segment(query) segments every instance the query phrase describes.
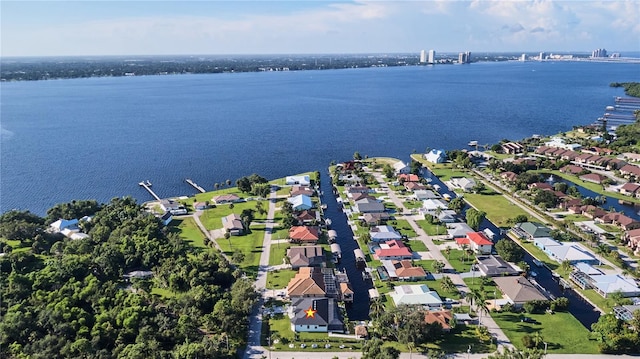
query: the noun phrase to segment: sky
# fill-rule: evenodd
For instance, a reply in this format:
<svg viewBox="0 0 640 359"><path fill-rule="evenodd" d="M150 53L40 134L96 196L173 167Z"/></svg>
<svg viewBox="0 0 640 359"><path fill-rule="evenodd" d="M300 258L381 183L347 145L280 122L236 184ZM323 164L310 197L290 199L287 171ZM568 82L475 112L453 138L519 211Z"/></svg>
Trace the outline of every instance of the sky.
<svg viewBox="0 0 640 359"><path fill-rule="evenodd" d="M309 1L305 0L277 1L266 0L252 1L117 1L12 1L0 0L0 56L171 55L218 54L301 54L380 53L412 53L433 49L437 52L589 52L598 48L605 48L611 52L640 51L640 0L572 1L536 0L532 1L486 0L452 1L421 0L407 1Z"/></svg>

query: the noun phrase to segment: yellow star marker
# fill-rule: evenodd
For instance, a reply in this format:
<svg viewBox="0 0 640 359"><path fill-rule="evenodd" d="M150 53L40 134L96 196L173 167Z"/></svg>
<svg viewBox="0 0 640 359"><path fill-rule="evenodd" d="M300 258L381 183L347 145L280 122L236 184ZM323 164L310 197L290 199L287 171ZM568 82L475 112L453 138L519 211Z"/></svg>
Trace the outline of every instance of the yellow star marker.
<svg viewBox="0 0 640 359"><path fill-rule="evenodd" d="M305 311L306 315L306 318L314 318L314 316L317 311L318 310L315 310L311 307L309 307L309 309Z"/></svg>

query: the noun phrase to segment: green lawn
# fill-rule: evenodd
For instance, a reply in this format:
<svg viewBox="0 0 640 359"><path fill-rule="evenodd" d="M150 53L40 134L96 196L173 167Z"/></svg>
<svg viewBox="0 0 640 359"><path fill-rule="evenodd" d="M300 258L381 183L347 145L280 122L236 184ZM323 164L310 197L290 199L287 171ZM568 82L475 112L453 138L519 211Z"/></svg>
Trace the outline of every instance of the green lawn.
<svg viewBox="0 0 640 359"><path fill-rule="evenodd" d="M544 341L548 343L547 351L551 353L582 354L599 354L597 342L593 340L589 340L589 331L576 319L570 313L558 312L554 314L526 314L503 312L505 313L491 313L491 315L498 325L505 333L513 345L523 350L522 337L527 334L531 336L536 332L540 333ZM519 320L523 314L541 323L537 324L524 323Z"/></svg>
<svg viewBox="0 0 640 359"><path fill-rule="evenodd" d="M417 220L416 223L425 231L427 235L433 236L438 235L442 235L447 233L446 226L442 224L433 224L426 220Z"/></svg>
<svg viewBox="0 0 640 359"><path fill-rule="evenodd" d="M209 248L205 243L205 237L198 227L193 218L188 218L182 219L175 219L171 222L170 227L170 231L173 232L178 233L181 238L195 248L203 248L201 249Z"/></svg>
<svg viewBox="0 0 640 359"><path fill-rule="evenodd" d="M226 216L232 213L240 214L244 209L256 209L256 205L257 201L252 201L248 202L242 202L233 204L233 209L230 204L220 205L215 208L205 210L200 218L205 228L209 230L218 229L223 227L222 223L221 218ZM266 201L263 201L264 205L263 204L265 211L268 205ZM256 211L256 216L258 215Z"/></svg>
<svg viewBox="0 0 640 359"><path fill-rule="evenodd" d="M521 242L515 241L518 243L528 252L533 256L542 262L544 262L547 266L553 270L557 270L559 266L558 262L550 258L539 248L534 245L533 242L527 242L519 241Z"/></svg>
<svg viewBox="0 0 640 359"><path fill-rule="evenodd" d="M267 280L266 289L281 289L287 286L290 280L294 277L298 270L284 269L286 270L272 271L267 273Z"/></svg>
<svg viewBox="0 0 640 359"><path fill-rule="evenodd" d="M415 238L417 235L407 220L401 219L397 219L389 222L399 233L408 237L409 238Z"/></svg>
<svg viewBox="0 0 640 359"><path fill-rule="evenodd" d="M352 339L348 339L336 337L329 337L327 333L298 333L296 339L296 335L291 329L291 324L289 318L285 315L278 315L265 322L263 329L262 345L268 346L267 336L271 333L272 337L275 332L280 342L272 345L275 351L326 351L360 351L363 341L359 341ZM307 345L303 350L299 345L303 343ZM325 349L325 344L330 344L332 348ZM314 349L311 347L314 343L318 345L318 348ZM293 344L294 348L290 348L288 344ZM342 345L346 347L343 349L338 348Z"/></svg>
<svg viewBox="0 0 640 359"><path fill-rule="evenodd" d="M283 259L286 255L286 250L292 246L288 243L279 243L277 244L272 244L270 250L269 265L279 265L283 264Z"/></svg>
<svg viewBox="0 0 640 359"><path fill-rule="evenodd" d="M465 200L478 209L482 211L486 212L486 217L499 227L509 227L508 220L519 215L525 215L529 217L531 216L521 208L511 202L506 198L503 195L491 192L495 194L480 194L468 193L464 195Z"/></svg>
<svg viewBox="0 0 640 359"><path fill-rule="evenodd" d="M472 177L471 173L462 171L457 169L447 168L432 168L432 170L430 166L431 172L443 181L447 181L454 177Z"/></svg>
<svg viewBox="0 0 640 359"><path fill-rule="evenodd" d="M501 293L500 291L492 280L485 280L483 286L483 279L479 272L475 272L477 276L470 278L464 278L463 280L467 286L471 289L477 289L479 290L482 285L486 301L490 301L497 298L501 298Z"/></svg>
<svg viewBox="0 0 640 359"><path fill-rule="evenodd" d="M406 243L406 244L411 250L413 252L424 252L428 251L428 249L424 243L420 240L411 240Z"/></svg>
<svg viewBox="0 0 640 359"><path fill-rule="evenodd" d="M460 273L469 272L472 264L475 259L473 255L469 257L461 250L452 248L448 256L445 250L441 251L444 256L448 259L448 261L455 270Z"/></svg>
<svg viewBox="0 0 640 359"><path fill-rule="evenodd" d="M260 256L263 250L264 229L252 229L252 233L241 236L231 236L228 240L223 238L217 239L217 242L225 254L232 256L235 251L239 251L245 256L243 261L239 265L248 275L253 277L257 274Z"/></svg>
<svg viewBox="0 0 640 359"><path fill-rule="evenodd" d="M156 287L154 287L153 289L152 287L151 294L153 295L157 295L163 298L171 298L176 296L176 294L168 289Z"/></svg>
<svg viewBox="0 0 640 359"><path fill-rule="evenodd" d="M585 216L578 214L568 214L570 215L565 215L562 219L566 222L571 223L576 222L587 221L590 219Z"/></svg>

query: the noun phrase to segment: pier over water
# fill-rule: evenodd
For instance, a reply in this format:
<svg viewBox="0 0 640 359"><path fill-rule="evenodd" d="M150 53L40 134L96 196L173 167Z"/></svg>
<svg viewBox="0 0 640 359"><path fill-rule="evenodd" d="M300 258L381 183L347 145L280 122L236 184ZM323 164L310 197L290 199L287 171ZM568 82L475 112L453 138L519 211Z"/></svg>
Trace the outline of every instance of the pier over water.
<svg viewBox="0 0 640 359"><path fill-rule="evenodd" d="M139 185L146 189L157 201L161 200L159 196L151 189L152 183L148 180L140 182L139 181Z"/></svg>
<svg viewBox="0 0 640 359"><path fill-rule="evenodd" d="M205 193L206 191L205 189L197 184L193 181L190 179L188 178L184 181L193 187L197 190L202 193Z"/></svg>

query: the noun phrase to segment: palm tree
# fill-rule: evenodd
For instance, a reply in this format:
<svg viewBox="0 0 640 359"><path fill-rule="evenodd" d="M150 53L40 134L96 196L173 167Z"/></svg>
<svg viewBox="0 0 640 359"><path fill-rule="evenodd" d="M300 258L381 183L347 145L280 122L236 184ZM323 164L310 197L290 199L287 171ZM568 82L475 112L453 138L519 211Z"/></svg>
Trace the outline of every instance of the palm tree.
<svg viewBox="0 0 640 359"><path fill-rule="evenodd" d="M445 249L445 253L447 254L447 259L450 260L450 257L451 249L448 245Z"/></svg>
<svg viewBox="0 0 640 359"><path fill-rule="evenodd" d="M214 182L214 189L217 191L219 189L220 185L217 181L215 184Z"/></svg>
<svg viewBox="0 0 640 359"><path fill-rule="evenodd" d="M410 353L410 357L409 358L411 359L412 357L412 353L415 348L416 347L414 342L408 342L407 344L407 348L408 348Z"/></svg>
<svg viewBox="0 0 640 359"><path fill-rule="evenodd" d="M441 283L441 288L445 291L450 292L452 293L456 291L456 287L451 278L447 276L443 276Z"/></svg>
<svg viewBox="0 0 640 359"><path fill-rule="evenodd" d="M230 181L232 180L228 179L226 180L226 184L229 188L230 187L232 182Z"/></svg>
<svg viewBox="0 0 640 359"><path fill-rule="evenodd" d="M533 336L533 338L532 338L536 348L538 348L544 341L544 339L538 330Z"/></svg>
<svg viewBox="0 0 640 359"><path fill-rule="evenodd" d="M461 247L463 252L463 256L461 258L463 265L465 262L465 258L464 254L466 254L468 247L466 244L463 244Z"/></svg>
<svg viewBox="0 0 640 359"><path fill-rule="evenodd" d="M385 308L384 304L380 298L374 298L370 303L370 314L375 320L379 319L380 315L385 312Z"/></svg>
<svg viewBox="0 0 640 359"><path fill-rule="evenodd" d="M561 264L561 268L564 272L568 272L571 268L571 262L568 260L564 260Z"/></svg>

